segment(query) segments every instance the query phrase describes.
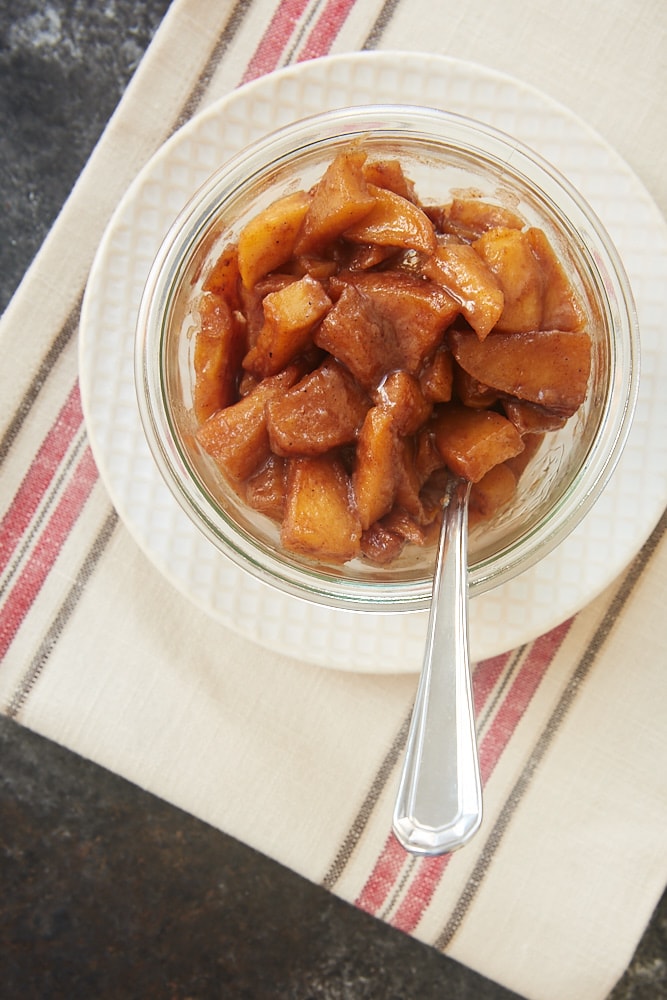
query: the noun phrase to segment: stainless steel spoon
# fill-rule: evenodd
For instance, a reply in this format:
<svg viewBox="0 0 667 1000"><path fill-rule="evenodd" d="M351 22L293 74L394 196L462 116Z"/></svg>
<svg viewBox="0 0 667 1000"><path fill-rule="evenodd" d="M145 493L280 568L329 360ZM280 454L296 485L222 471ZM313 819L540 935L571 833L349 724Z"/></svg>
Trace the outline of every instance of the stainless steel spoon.
<svg viewBox="0 0 667 1000"><path fill-rule="evenodd" d="M452 851L466 843L478 829L482 819L482 800L469 663L467 571L467 529L470 483L453 477L449 484L439 541L424 660L413 711L393 820L394 832L405 849L416 854L436 855Z"/></svg>

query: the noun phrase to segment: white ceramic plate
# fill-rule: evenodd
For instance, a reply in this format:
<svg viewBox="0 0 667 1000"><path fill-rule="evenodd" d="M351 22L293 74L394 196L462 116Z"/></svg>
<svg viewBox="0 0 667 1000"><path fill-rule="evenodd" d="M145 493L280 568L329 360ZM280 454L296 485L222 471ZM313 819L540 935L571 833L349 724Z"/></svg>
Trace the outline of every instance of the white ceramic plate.
<svg viewBox="0 0 667 1000"><path fill-rule="evenodd" d="M112 218L92 267L81 318L80 377L84 411L95 459L119 515L157 568L194 602L229 627L267 647L325 667L370 672L419 671L426 628L426 613L384 615L324 609L278 592L251 577L218 552L193 528L161 479L145 442L135 399L133 364L134 327L144 283L157 249L176 215L210 173L237 151L274 128L304 116L344 105L399 102L435 106L482 120L519 138L559 168L596 209L621 254L633 286L641 327L643 365L638 410L621 463L600 499L575 532L536 566L509 583L473 599L470 610L471 654L477 661L529 641L568 618L599 593L625 567L653 529L667 501L667 348L663 329L667 306L667 225L640 182L614 150L568 110L515 79L475 65L443 57L418 54L381 52L331 57L290 67L246 85L203 111L165 143L136 179Z"/></svg>

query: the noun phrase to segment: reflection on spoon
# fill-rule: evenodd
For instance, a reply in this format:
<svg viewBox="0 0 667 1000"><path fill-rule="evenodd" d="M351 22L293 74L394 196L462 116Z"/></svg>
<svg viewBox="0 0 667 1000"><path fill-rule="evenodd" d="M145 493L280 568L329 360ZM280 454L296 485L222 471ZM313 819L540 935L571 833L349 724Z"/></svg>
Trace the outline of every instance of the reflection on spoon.
<svg viewBox="0 0 667 1000"><path fill-rule="evenodd" d="M467 529L470 482L451 477L439 541L425 655L410 727L401 779L394 812L394 832L402 846L411 853L436 855L452 851L466 843L478 829L482 819L482 800L469 664L467 568Z"/></svg>

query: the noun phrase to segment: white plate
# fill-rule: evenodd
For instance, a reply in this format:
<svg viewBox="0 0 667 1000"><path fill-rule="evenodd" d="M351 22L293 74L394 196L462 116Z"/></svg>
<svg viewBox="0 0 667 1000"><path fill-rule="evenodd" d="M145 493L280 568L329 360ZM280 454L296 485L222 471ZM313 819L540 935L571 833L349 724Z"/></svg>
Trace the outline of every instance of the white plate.
<svg viewBox="0 0 667 1000"><path fill-rule="evenodd" d="M652 530L667 502L667 353L663 329L667 306L667 226L642 185L622 159L600 137L566 109L517 80L482 67L444 57L403 53L378 52L330 57L290 67L240 88L195 117L163 146L138 176L113 216L96 257L85 296L81 322L80 377L85 416L95 459L119 515L157 568L198 605L231 628L265 646L323 666L369 672L395 672L420 670L427 613L384 615L328 610L280 593L259 582L214 550L190 523L157 473L144 438L134 397L133 344L136 315L150 265L171 222L206 177L232 154L274 128L309 114L347 105L397 102L430 105L478 118L517 137L547 158L577 186L602 219L621 254L632 283L640 318L643 366L638 410L622 461L599 501L575 532L539 564L512 581L472 600L470 609L471 655L477 661L529 641L568 618L594 597L625 567Z"/></svg>

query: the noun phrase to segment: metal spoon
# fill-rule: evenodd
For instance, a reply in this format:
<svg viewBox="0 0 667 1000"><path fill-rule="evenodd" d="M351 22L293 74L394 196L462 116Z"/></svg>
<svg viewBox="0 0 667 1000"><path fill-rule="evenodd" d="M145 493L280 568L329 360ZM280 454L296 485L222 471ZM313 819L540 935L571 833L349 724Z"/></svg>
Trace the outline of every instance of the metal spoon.
<svg viewBox="0 0 667 1000"><path fill-rule="evenodd" d="M406 850L418 854L436 855L452 851L466 843L478 829L482 819L482 800L469 664L467 571L467 534L469 482L451 478L439 541L425 654L412 717L393 821L395 835Z"/></svg>

